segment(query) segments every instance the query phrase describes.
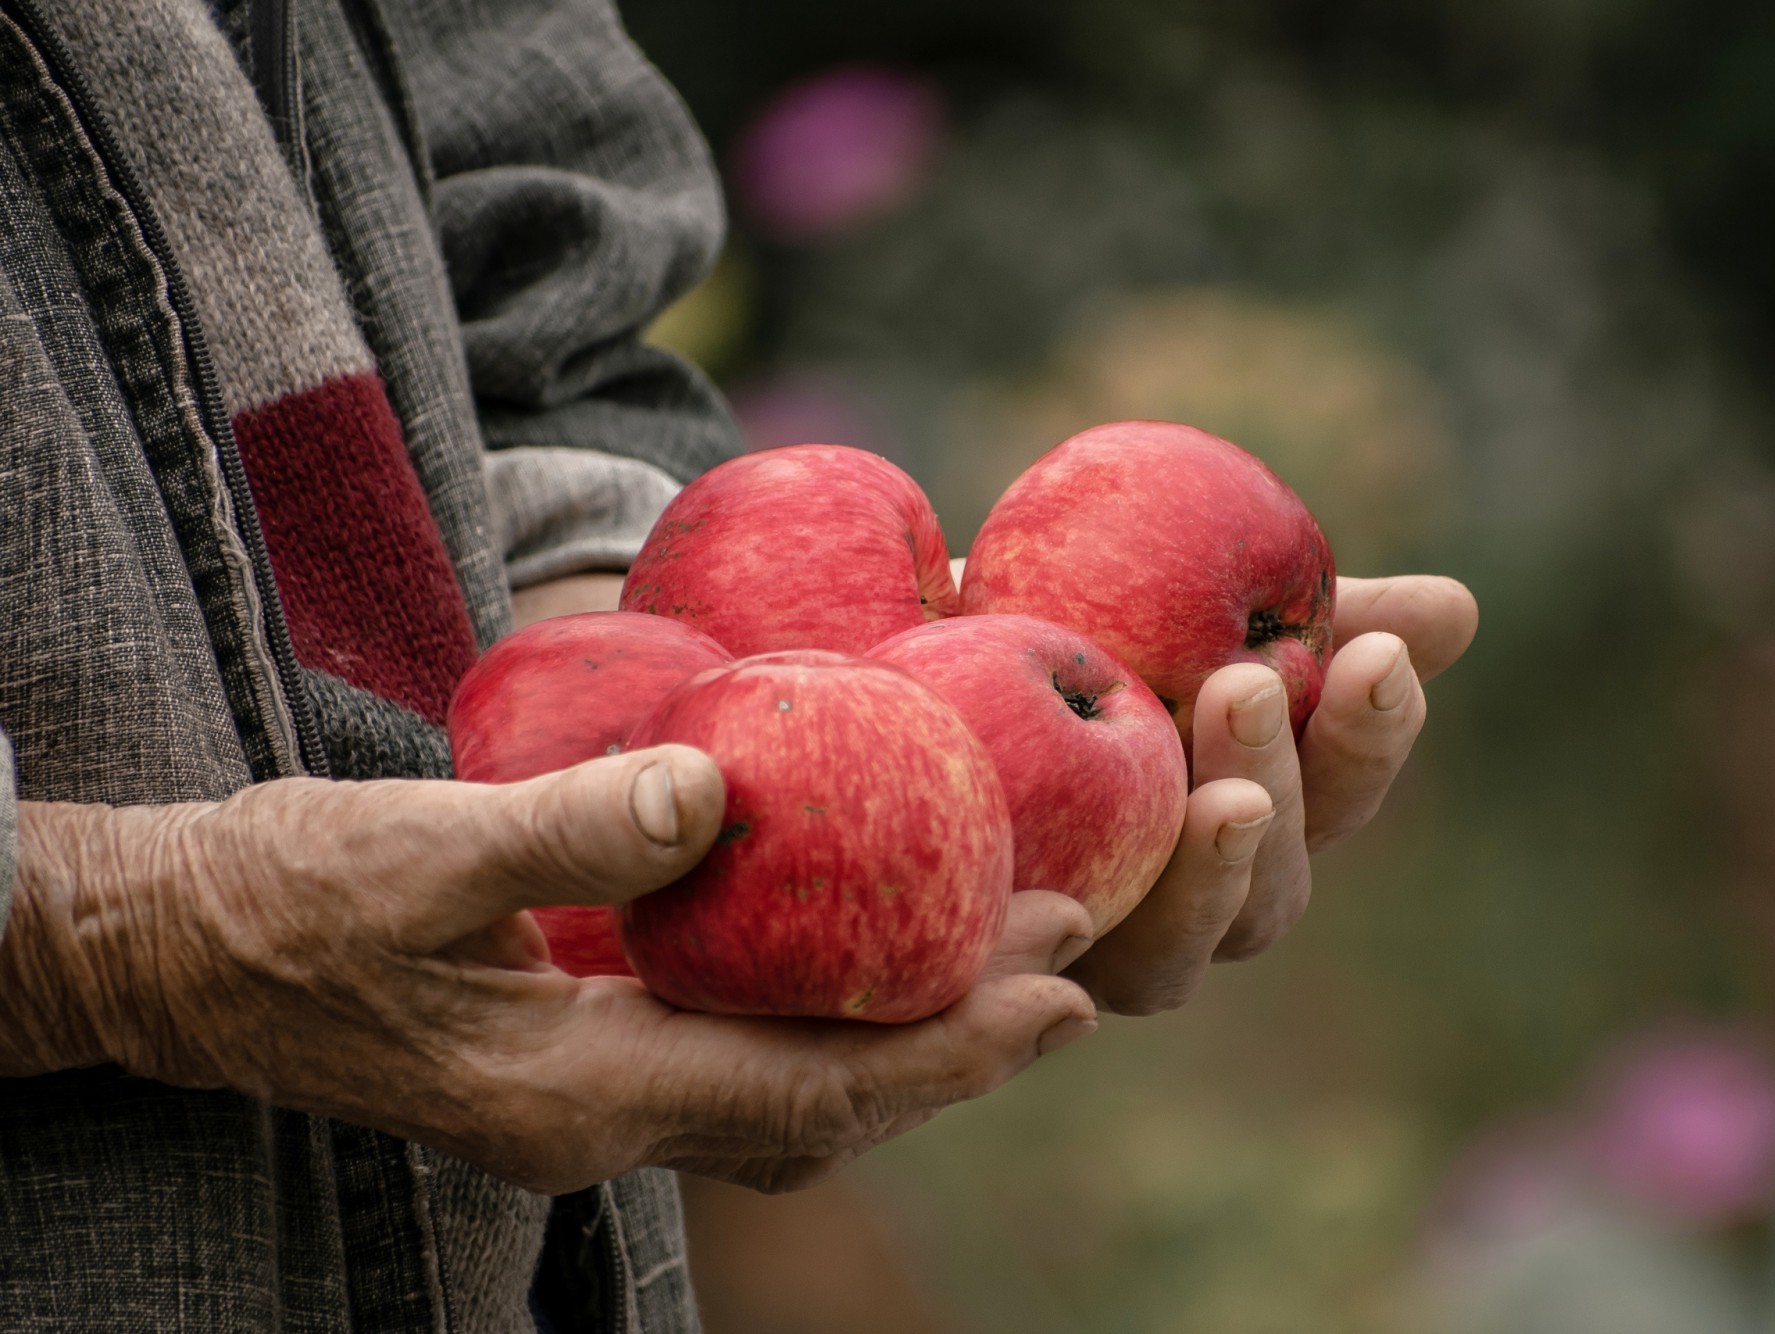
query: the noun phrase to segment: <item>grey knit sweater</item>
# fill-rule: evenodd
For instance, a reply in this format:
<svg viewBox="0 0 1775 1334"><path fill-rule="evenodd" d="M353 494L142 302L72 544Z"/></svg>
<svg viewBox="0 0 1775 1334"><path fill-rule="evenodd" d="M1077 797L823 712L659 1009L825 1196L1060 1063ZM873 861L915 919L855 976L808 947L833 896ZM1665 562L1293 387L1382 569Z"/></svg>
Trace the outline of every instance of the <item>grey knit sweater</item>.
<svg viewBox="0 0 1775 1334"><path fill-rule="evenodd" d="M735 447L727 413L697 373L639 341L638 330L705 269L719 241L720 207L706 153L679 106L600 0L57 0L0 0L0 930L12 882L16 799L143 803L220 798L248 783L288 774L448 776L439 709L457 667L509 626L509 587L579 570L621 567L672 490ZM585 1328L674 1331L695 1328L670 1177L642 1172L553 1204L389 1137L217 1093L174 1090L105 1069L0 1083L0 1329L507 1330L526 1327L539 1256L557 1309Z"/></svg>

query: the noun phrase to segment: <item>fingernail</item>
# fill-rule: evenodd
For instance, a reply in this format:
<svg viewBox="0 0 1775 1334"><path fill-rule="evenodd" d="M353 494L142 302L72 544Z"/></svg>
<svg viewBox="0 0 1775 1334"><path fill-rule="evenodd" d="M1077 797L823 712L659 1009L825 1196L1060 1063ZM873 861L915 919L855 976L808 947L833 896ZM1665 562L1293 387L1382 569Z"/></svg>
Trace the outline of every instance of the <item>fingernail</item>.
<svg viewBox="0 0 1775 1334"><path fill-rule="evenodd" d="M669 764L657 761L643 770L633 781L630 799L631 813L636 825L646 837L657 844L667 847L675 846L680 836L679 818L675 797L675 786Z"/></svg>
<svg viewBox="0 0 1775 1334"><path fill-rule="evenodd" d="M1098 1025L1095 1019L1070 1018L1055 1025L1041 1035L1038 1041L1038 1054L1044 1056L1051 1054L1075 1041L1096 1031Z"/></svg>
<svg viewBox="0 0 1775 1334"><path fill-rule="evenodd" d="M1058 974L1075 961L1089 948L1092 942L1091 938L1083 935L1069 935L1060 944L1053 955L1051 963L1051 973Z"/></svg>
<svg viewBox="0 0 1775 1334"><path fill-rule="evenodd" d="M1254 854L1274 816L1274 810L1253 820L1241 822L1228 822L1222 825L1216 835L1215 844L1218 854L1224 862L1233 863L1245 860Z"/></svg>
<svg viewBox="0 0 1775 1334"><path fill-rule="evenodd" d="M1402 643L1392 666L1384 677L1372 687L1370 695L1372 706L1378 711L1389 711L1403 704L1409 692L1412 673L1407 647Z"/></svg>
<svg viewBox="0 0 1775 1334"><path fill-rule="evenodd" d="M1286 720L1285 696L1280 683L1274 683L1244 699L1236 702L1229 708L1229 726L1234 736L1241 744L1253 749L1265 747L1275 739Z"/></svg>

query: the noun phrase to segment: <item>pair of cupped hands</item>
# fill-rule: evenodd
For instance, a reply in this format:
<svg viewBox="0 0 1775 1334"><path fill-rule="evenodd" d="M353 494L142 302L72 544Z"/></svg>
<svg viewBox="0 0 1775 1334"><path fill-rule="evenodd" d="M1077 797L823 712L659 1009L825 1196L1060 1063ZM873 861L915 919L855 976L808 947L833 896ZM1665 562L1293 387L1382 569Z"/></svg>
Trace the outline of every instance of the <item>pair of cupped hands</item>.
<svg viewBox="0 0 1775 1334"><path fill-rule="evenodd" d="M628 978L575 979L551 966L530 906L620 903L679 878L710 848L722 821L723 779L709 757L677 745L623 754L511 786L409 781L351 783L289 778L252 787L221 803L128 808L22 802L15 904L0 950L0 1075L21 1076L104 1062L177 1086L229 1089L424 1142L533 1190L562 1193L640 1166L674 1167L769 1191L809 1185L957 1101L979 1096L1095 1027L1098 1010L1142 1015L1183 1005L1215 959L1246 959L1277 941L1305 911L1311 888L1310 854L1348 838L1375 814L1425 720L1422 684L1460 656L1477 624L1472 596L1452 579L1340 579L1335 649L1321 703L1296 747L1279 678L1255 663L1226 667L1203 685L1194 714L1193 788L1177 849L1161 880L1127 919L1095 941L1084 909L1059 892L1017 893L996 951L974 988L939 1016L905 1026L711 1016L673 1011Z"/></svg>

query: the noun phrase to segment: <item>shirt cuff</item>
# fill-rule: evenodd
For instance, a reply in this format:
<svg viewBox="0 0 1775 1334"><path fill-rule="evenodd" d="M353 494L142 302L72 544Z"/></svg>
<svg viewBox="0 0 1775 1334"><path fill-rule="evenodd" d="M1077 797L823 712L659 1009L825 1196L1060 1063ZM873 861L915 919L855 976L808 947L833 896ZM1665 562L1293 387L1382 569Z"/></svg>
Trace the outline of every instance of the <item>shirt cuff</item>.
<svg viewBox="0 0 1775 1334"><path fill-rule="evenodd" d="M571 447L523 446L489 451L485 465L498 545L504 556L508 584L514 590L575 573L626 570L661 512L681 487L677 480L658 467L637 459Z"/></svg>

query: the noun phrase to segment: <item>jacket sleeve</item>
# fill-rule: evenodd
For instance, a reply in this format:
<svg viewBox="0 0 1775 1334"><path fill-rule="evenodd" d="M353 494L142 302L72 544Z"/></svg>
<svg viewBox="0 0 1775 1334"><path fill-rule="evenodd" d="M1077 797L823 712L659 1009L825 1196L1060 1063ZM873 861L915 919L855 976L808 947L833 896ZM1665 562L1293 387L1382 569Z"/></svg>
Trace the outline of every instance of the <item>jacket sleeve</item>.
<svg viewBox="0 0 1775 1334"><path fill-rule="evenodd" d="M11 747L4 730L0 730L0 938L3 938L10 909L16 871L17 829L16 785Z"/></svg>
<svg viewBox="0 0 1775 1334"><path fill-rule="evenodd" d="M489 449L489 481L514 587L578 569L622 567L675 487L737 451L738 433L720 395L697 369L640 339L653 316L702 278L720 247L724 223L720 191L708 150L680 100L628 38L608 0L384 0L381 6L428 181L432 211L461 322L471 380Z"/></svg>

